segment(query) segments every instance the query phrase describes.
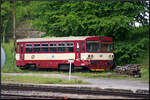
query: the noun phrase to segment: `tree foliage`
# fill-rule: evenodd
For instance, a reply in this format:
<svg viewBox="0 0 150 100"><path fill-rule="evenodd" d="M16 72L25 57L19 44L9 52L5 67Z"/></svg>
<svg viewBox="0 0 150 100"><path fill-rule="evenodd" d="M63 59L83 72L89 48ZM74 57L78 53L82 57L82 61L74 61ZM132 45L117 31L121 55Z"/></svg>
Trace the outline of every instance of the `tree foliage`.
<svg viewBox="0 0 150 100"><path fill-rule="evenodd" d="M33 19L33 27L40 29L45 32L47 36L67 36L72 35L74 36L79 35L77 36L84 35L104 35L111 36L115 39L117 40L121 40L127 38L128 38L129 35L133 27L129 24L132 24L136 19L136 21L141 22L143 18L139 21L139 17L138 16L139 14L143 14L146 7L144 6L145 2L96 2L84 1L82 2L41 2L39 3L35 2L29 3L33 6L32 7L31 15Z"/></svg>
<svg viewBox="0 0 150 100"><path fill-rule="evenodd" d="M46 36L74 36L89 35L103 36L101 35L109 36L113 37L114 41L115 51L114 50L115 56L115 60L114 60L117 65L122 65L128 63L136 63L136 58L141 57L147 49L148 40L147 35L148 37L148 22L146 18L144 13L148 11L148 7L147 2L139 1L141 2L96 2L84 1L82 2L45 2L37 3L33 2L30 4L34 7L33 8L31 12L31 16L35 19L32 20L33 24L33 27L40 29L45 32L46 32ZM140 27L135 27L133 26L135 22L139 22L143 25Z"/></svg>
<svg viewBox="0 0 150 100"><path fill-rule="evenodd" d="M7 2L3 2L1 6L1 12L2 26L2 32L1 30L2 34L1 36L4 38L2 38L5 43L5 33L6 35L6 36L10 36L10 32L12 31L12 20L13 22L12 17L12 4L10 2L6 1Z"/></svg>
<svg viewBox="0 0 150 100"><path fill-rule="evenodd" d="M13 2L9 1L3 1L1 5L1 10L2 26L2 40L5 40L2 42L5 42L9 40L7 39L11 39L13 34L13 9L14 7ZM29 15L28 10L30 7L27 2L22 2L18 1L17 3L16 1L16 21L17 27L22 19L23 20ZM6 37L6 41L5 39Z"/></svg>
<svg viewBox="0 0 150 100"><path fill-rule="evenodd" d="M149 2L141 1L134 2L128 1L124 2L122 1L115 2L111 1L107 2L99 2L83 1L77 2L79 1L73 2L75 1L61 2L52 1L50 2L46 1L39 2L31 1L23 2L17 1L16 15L17 21L18 26L19 22L26 19L31 21L34 29L35 28L46 33L45 36L87 36L85 35L92 36L94 35L99 36L109 36L113 37L115 50L114 49L115 57L114 61L118 65L122 65L128 63L136 63L136 58L143 56L145 52L148 48L147 44L148 44L149 39L147 38L149 33L149 22L147 18L145 18L146 14L145 12L149 12ZM6 2L2 2L2 33L6 33L6 37L8 37L12 30L13 6L12 2L4 1ZM143 25L139 27L134 27L135 22L139 22Z"/></svg>
<svg viewBox="0 0 150 100"><path fill-rule="evenodd" d="M114 52L115 58L114 56L114 61L116 65L122 65L132 63L138 63L137 60L137 58L144 58L146 56L147 52L149 49L148 45L149 43L149 39L147 38L141 38L143 39L139 39L134 41L127 41L121 42L123 41L117 41L114 46L115 46Z"/></svg>

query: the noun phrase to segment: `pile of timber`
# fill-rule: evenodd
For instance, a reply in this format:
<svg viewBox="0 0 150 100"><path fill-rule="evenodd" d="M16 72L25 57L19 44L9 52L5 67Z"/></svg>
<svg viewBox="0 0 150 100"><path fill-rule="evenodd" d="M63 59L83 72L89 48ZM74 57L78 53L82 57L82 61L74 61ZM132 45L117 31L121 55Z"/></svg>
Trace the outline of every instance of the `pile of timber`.
<svg viewBox="0 0 150 100"><path fill-rule="evenodd" d="M134 77L141 77L140 67L139 69L140 64L128 64L123 66L118 66L113 70L117 73L122 74L130 75Z"/></svg>

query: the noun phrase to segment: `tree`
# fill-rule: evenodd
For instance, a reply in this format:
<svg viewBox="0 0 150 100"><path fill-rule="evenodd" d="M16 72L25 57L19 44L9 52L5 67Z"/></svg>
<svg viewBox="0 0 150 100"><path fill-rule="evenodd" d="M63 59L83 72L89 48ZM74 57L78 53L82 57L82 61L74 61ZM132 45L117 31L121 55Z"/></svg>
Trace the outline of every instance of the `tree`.
<svg viewBox="0 0 150 100"><path fill-rule="evenodd" d="M2 13L1 11L2 23L2 34L3 32L2 37L3 43L5 43L5 38L7 34L8 37L8 33L11 31L12 27L11 29L12 25L12 4L10 2L6 1L7 2L2 2L1 8L2 10L1 9Z"/></svg>
<svg viewBox="0 0 150 100"><path fill-rule="evenodd" d="M31 17L33 18L32 23L33 21L33 27L40 29L45 32L46 32L46 36L64 36L75 35L73 36L80 35L105 35L114 37L116 39L120 40L128 38L128 36L132 29L132 26L129 24L132 23L136 20L136 21L144 24L147 25L144 18L142 17L136 17L140 14L145 12L144 11L147 6L145 6L145 2L97 2L84 1L80 2L37 2L31 2L30 5L32 5Z"/></svg>
<svg viewBox="0 0 150 100"><path fill-rule="evenodd" d="M2 13L1 11L2 23L2 38L3 42L6 42L6 39L10 38L8 39L12 38L13 24L13 2L11 1L3 1L1 5ZM16 1L16 15L17 25L21 22L19 21L26 19L26 18L28 14L27 10L29 6L28 5L29 2L22 2L18 1L17 3Z"/></svg>

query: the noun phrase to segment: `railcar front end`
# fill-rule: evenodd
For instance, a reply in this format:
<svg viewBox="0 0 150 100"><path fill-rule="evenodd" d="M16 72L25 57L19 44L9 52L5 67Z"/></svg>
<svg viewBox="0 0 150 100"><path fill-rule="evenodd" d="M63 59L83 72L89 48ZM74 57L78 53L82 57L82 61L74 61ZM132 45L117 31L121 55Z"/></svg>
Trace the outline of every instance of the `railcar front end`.
<svg viewBox="0 0 150 100"><path fill-rule="evenodd" d="M81 66L86 67L92 71L101 71L110 70L110 69L113 65L113 60L114 56L113 51L113 42L111 37L101 37L95 36L97 37L90 37L88 38L84 41L85 45L85 49L83 51L81 50L80 58L81 60ZM83 47L82 48L83 50Z"/></svg>

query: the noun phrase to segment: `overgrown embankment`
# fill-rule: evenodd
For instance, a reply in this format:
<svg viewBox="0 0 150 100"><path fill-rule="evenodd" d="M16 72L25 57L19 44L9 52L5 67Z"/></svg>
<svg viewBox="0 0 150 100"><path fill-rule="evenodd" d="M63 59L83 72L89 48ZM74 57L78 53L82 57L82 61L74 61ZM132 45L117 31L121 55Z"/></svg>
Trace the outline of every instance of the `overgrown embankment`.
<svg viewBox="0 0 150 100"><path fill-rule="evenodd" d="M35 76L23 76L19 75L15 76L7 75L2 75L2 81L3 83L7 82L10 83L14 82L25 83L29 83L44 84L59 84L59 83L63 84L61 83L66 84L90 84L87 82L83 82L85 81L74 79L76 80L69 80L61 78L55 78L49 77Z"/></svg>

